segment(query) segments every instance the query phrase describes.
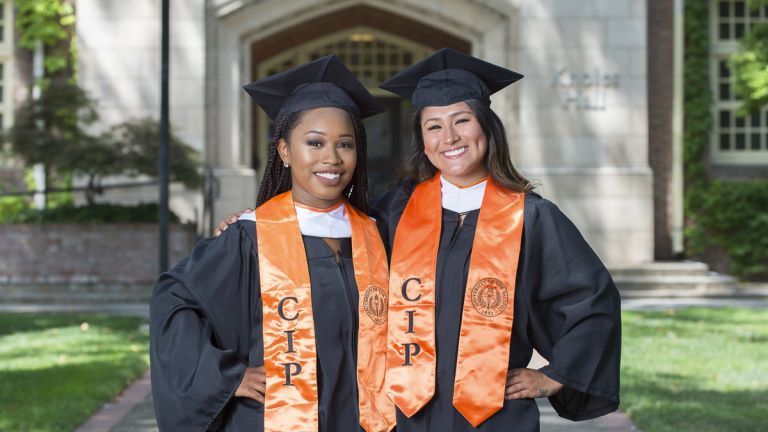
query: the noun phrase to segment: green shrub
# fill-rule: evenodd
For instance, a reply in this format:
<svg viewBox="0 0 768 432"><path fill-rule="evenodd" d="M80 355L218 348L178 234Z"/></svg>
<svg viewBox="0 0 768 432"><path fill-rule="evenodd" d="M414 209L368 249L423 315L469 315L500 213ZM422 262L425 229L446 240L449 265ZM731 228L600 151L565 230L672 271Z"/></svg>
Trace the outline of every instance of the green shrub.
<svg viewBox="0 0 768 432"><path fill-rule="evenodd" d="M689 245L692 253L702 253L711 247L721 247L732 259L730 271L735 275L746 278L768 274L768 181L734 182L715 180L708 183L705 189L700 192L697 211L689 216L692 223L688 230Z"/></svg>
<svg viewBox="0 0 768 432"><path fill-rule="evenodd" d="M6 224L17 223L136 223L153 223L158 221L158 204L152 203L150 204L140 204L133 206L126 206L110 204L97 204L81 207L76 207L70 204L42 210L28 208L17 212L1 222ZM177 215L171 212L169 221L173 223L179 223L180 219Z"/></svg>
<svg viewBox="0 0 768 432"><path fill-rule="evenodd" d="M9 223L8 221L12 220L22 213L28 211L31 207L28 198L21 196L5 196L0 198L0 224L5 223Z"/></svg>

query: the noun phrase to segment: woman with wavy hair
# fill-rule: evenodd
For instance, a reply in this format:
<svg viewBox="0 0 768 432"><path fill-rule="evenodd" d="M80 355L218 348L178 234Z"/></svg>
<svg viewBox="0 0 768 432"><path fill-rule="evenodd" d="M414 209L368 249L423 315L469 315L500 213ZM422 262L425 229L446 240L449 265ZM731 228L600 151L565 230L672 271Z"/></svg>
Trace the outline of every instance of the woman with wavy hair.
<svg viewBox="0 0 768 432"><path fill-rule="evenodd" d="M412 101L415 112L413 123L414 147L405 167L407 179L375 202L373 212L391 256L386 388L397 407L397 432L424 431L539 431L539 414L534 398L548 397L560 416L573 420L589 419L614 411L619 405L620 298L607 270L572 223L554 204L533 192L533 186L513 166L503 123L490 107L490 95L522 78L520 74L450 49L443 49L394 76L380 87ZM550 363L539 370L527 368L534 348Z"/></svg>

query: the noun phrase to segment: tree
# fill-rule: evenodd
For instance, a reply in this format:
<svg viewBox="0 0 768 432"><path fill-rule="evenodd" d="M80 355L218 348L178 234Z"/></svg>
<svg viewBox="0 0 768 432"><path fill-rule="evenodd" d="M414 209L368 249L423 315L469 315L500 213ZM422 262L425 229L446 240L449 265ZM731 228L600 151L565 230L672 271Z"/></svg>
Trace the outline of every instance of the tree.
<svg viewBox="0 0 768 432"><path fill-rule="evenodd" d="M66 81L52 81L45 86L38 99L28 98L16 111L13 126L5 133L4 140L11 143L11 151L25 161L28 165L39 163L45 164L46 174L46 190L55 182L55 178L78 170L82 162L83 146L94 144L94 138L87 133L85 129L97 120L96 103L79 87ZM109 164L110 160L103 160L105 165Z"/></svg>
<svg viewBox="0 0 768 432"><path fill-rule="evenodd" d="M98 120L96 102L87 95L85 91L72 82L56 80L47 84L38 99L29 99L18 108L14 124L3 138L11 144L11 150L29 165L43 163L46 169L47 188L56 180L72 174L87 177L86 200L93 205L95 195L101 191L101 183L105 176L121 174L131 176L146 175L156 177L158 173L157 160L160 138L159 123L152 119L131 120L113 127L106 132L98 134L88 131ZM178 137L171 135L170 148L171 157L170 180L181 182L192 189L202 185L202 176L198 170L200 165L196 150L182 142Z"/></svg>
<svg viewBox="0 0 768 432"><path fill-rule="evenodd" d="M159 121L150 118L133 120L114 126L108 134L104 136L104 140L113 142L114 147L125 161L122 167L121 173L132 176L147 175L153 177L158 177L158 157L161 139ZM170 137L170 146L169 150L170 158L170 181L177 181L192 189L201 187L203 182L203 176L199 173L200 163L197 151L183 142L172 133Z"/></svg>

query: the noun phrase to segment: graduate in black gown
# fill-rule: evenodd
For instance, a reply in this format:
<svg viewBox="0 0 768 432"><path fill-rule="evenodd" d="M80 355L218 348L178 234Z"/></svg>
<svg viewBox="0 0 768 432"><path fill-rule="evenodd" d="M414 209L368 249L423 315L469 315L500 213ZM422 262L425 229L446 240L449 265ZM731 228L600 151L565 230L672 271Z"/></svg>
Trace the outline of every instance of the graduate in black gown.
<svg viewBox="0 0 768 432"><path fill-rule="evenodd" d="M382 111L371 95L333 55L246 86L248 92L276 122L276 129L258 199L259 210L287 195L296 204L297 236L306 256L297 255L290 250L270 252L306 262L311 288L311 328L314 322L314 339L291 334L286 353L301 351L301 343L313 342L316 353L305 354L307 364L286 364L285 376L269 377L269 368L265 369L265 330L279 324L265 321L266 311L277 312L287 322L299 315L298 300L290 296L271 309L264 304L259 245L268 239L257 239L257 223L253 214L245 215L218 237L201 241L189 256L161 276L155 287L150 308L150 348L153 398L160 431L234 431L297 430L294 426L265 425L265 389L283 390L298 386L303 371L316 366L316 379L309 379L306 388L317 387L313 409L300 406L277 419L284 425L297 421L293 415L316 417L315 424L302 424L300 430L339 431L361 431L362 416L370 419L368 432L392 429L395 410L367 392L365 413L361 413L357 362L359 352L367 357L381 347L358 347L358 328L373 328L386 320L386 309L375 307L380 299L373 287L364 293L372 296L369 316L359 316L362 301L357 282L361 270L353 253L356 209L368 210L364 131L360 119ZM383 276L386 284L386 257L374 223L365 217L372 228L362 241L381 247ZM368 378L375 378L376 361L363 366L372 368ZM274 233L275 241L282 241L281 233ZM379 376L383 386L383 362Z"/></svg>
<svg viewBox="0 0 768 432"><path fill-rule="evenodd" d="M619 404L620 322L620 298L609 273L571 221L553 203L534 193L531 184L516 171L511 161L503 124L490 107L489 95L523 77L519 74L446 48L393 77L380 86L412 101L416 112L413 125L415 148L406 166L407 179L374 202L373 213L390 254L398 254L392 250L401 218L417 185L438 179L442 194L442 211L430 216L441 218L435 270L434 333L436 372L433 395L425 397L426 403L408 416L398 407L397 431L539 431L539 412L534 398L547 396L559 415L572 421L591 419L615 411ZM474 241L482 227L477 227L485 192L490 181L524 197L524 215L513 299L514 317L509 344L506 382L495 382L488 385L503 387L503 406L474 427L453 404L462 316ZM526 369L535 348L550 364L539 370ZM406 402L422 383L414 383L398 388ZM419 358L415 346L408 347L410 358L397 362L397 367ZM392 299L390 292L390 323L395 322ZM486 373L481 366L472 372L482 378ZM396 273L394 261L390 263L391 278ZM421 241L408 233L412 243ZM497 248L513 247L499 242ZM414 290L404 296L416 298Z"/></svg>

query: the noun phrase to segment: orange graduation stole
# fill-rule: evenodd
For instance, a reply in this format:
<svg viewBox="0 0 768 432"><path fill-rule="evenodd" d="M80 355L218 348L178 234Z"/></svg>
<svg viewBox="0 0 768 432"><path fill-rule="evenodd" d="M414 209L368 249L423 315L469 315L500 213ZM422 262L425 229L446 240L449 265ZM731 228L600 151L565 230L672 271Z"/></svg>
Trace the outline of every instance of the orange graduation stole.
<svg viewBox="0 0 768 432"><path fill-rule="evenodd" d="M264 422L264 431L318 431L318 398L315 338L309 272L301 233L295 211L292 195L290 191L273 198L256 209L256 221L261 294L263 305L264 360L267 380ZM360 425L368 432L390 431L395 424L394 407L384 393L387 295L383 288L388 282L386 254L374 222L347 203L346 208L350 219L355 278L359 292L359 314L357 375L359 398Z"/></svg>
<svg viewBox="0 0 768 432"><path fill-rule="evenodd" d="M523 224L524 194L506 191L488 178L474 238L462 315L454 388L453 405L475 428L503 406L514 310L514 295ZM434 319L436 263L441 231L442 213L440 173L416 187L399 222L395 235L391 263L387 363L387 394L408 418L419 411L433 396L435 387L436 356Z"/></svg>

